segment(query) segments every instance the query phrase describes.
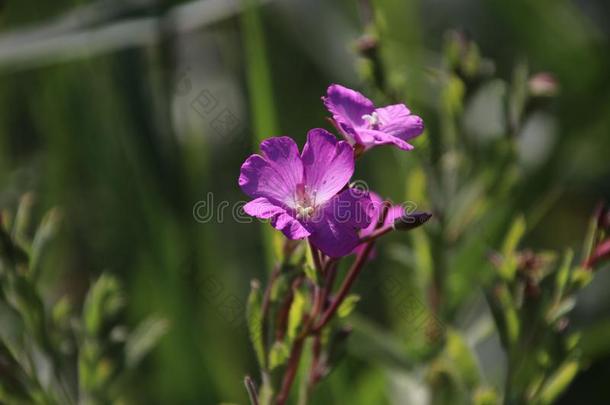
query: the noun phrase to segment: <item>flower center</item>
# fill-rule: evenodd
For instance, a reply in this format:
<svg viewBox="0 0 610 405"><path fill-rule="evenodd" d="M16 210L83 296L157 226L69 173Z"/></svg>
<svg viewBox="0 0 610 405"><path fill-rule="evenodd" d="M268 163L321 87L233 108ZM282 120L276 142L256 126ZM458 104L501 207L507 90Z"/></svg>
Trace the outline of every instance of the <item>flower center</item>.
<svg viewBox="0 0 610 405"><path fill-rule="evenodd" d="M308 219L312 216L314 209L314 207L310 206L305 206L298 204L296 207L297 219Z"/></svg>
<svg viewBox="0 0 610 405"><path fill-rule="evenodd" d="M316 190L308 190L306 186L300 183L297 187L297 192L295 198L295 207L297 219L308 219L312 217L314 213L316 204L315 205L316 194Z"/></svg>
<svg viewBox="0 0 610 405"><path fill-rule="evenodd" d="M372 114L366 114L361 117L364 120L368 123L370 129L380 124L381 122L378 116L377 112L372 112Z"/></svg>

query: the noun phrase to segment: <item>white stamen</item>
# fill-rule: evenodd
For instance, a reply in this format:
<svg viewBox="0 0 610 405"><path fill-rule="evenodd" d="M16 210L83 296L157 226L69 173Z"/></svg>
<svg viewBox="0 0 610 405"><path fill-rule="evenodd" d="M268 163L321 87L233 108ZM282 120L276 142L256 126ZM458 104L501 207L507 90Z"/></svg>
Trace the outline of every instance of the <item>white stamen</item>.
<svg viewBox="0 0 610 405"><path fill-rule="evenodd" d="M314 208L310 206L304 206L299 204L296 208L297 214L297 218L300 219L307 219L313 214Z"/></svg>
<svg viewBox="0 0 610 405"><path fill-rule="evenodd" d="M366 114L361 117L364 120L368 123L370 127L380 124L380 120L378 116L377 112L372 112L372 114Z"/></svg>
<svg viewBox="0 0 610 405"><path fill-rule="evenodd" d="M308 219L312 217L314 213L316 205L316 200L317 190L313 190L309 187L305 185L301 184L297 187L297 191L295 195L295 207L296 215L298 219Z"/></svg>

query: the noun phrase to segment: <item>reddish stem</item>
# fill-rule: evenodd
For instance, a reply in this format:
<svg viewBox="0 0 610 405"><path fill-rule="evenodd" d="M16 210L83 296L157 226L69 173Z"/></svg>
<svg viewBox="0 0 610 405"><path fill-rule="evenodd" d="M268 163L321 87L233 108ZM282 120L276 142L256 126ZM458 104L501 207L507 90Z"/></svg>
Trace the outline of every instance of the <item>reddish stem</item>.
<svg viewBox="0 0 610 405"><path fill-rule="evenodd" d="M373 248L375 239L373 239L366 243L364 249L360 251L356 259L344 280L335 298L331 303L330 307L325 311L319 323L313 328L312 333L318 333L331 319L347 295L352 285L362 269L368 258ZM376 230L381 229L386 218L390 207L390 202L384 201L380 215L376 226Z"/></svg>
<svg viewBox="0 0 610 405"><path fill-rule="evenodd" d="M326 303L329 295L332 291L333 286L336 275L336 270L339 262L333 260L333 261L327 263L327 267L325 271L325 281L323 286L323 290L322 303L323 304L322 309L326 306Z"/></svg>
<svg viewBox="0 0 610 405"><path fill-rule="evenodd" d="M308 385L308 390L312 390L314 385L319 381L320 377L320 358L322 345L321 340L321 336L319 333L314 336L314 341L312 349L312 361Z"/></svg>
<svg viewBox="0 0 610 405"><path fill-rule="evenodd" d="M319 323L313 328L312 332L317 333L328 323L339 307L347 295L353 283L359 274L370 253L372 250L374 242L373 241L366 243L365 247L357 257L356 260L350 269L336 296L329 307L324 313Z"/></svg>
<svg viewBox="0 0 610 405"><path fill-rule="evenodd" d="M280 391L276 399L277 405L284 405L287 400L298 369L304 341L309 335L315 335L318 341L314 343L314 361L311 372L314 378L309 381L317 382L317 367L321 345L319 332L330 320L348 293L351 287L367 260L374 245L374 239L366 243L365 247L358 255L342 284L334 300L324 313L317 325L314 324L319 312L324 309L326 298L332 287L336 265L334 260L328 259L323 268L316 248L310 243L316 266L320 271L326 270L325 281L323 287L316 286L314 293L314 305L310 314L304 321L305 325L302 332L294 341ZM387 215L390 203L383 205L381 214L377 224L377 228L381 227Z"/></svg>
<svg viewBox="0 0 610 405"><path fill-rule="evenodd" d="M394 228L392 225L388 225L377 229L370 234L360 240L361 243L365 243L376 239L394 230Z"/></svg>
<svg viewBox="0 0 610 405"><path fill-rule="evenodd" d="M287 320L289 313L290 308L292 304L294 297L294 292L300 285L302 278L296 278L293 282L286 298L283 303L277 316L277 320L276 341L283 341L286 332Z"/></svg>
<svg viewBox="0 0 610 405"><path fill-rule="evenodd" d="M300 360L301 355L302 351L303 343L304 338L299 338L294 341L289 360L288 361L287 369L283 379L281 389L277 397L276 401L277 405L284 405L289 397L290 389L294 381Z"/></svg>

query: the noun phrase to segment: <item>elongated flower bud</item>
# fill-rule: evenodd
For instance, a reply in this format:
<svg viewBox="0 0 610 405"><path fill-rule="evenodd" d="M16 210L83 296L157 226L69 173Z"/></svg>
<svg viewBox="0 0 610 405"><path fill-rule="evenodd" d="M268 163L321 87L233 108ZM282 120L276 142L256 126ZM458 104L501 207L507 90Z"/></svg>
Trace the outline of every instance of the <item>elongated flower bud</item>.
<svg viewBox="0 0 610 405"><path fill-rule="evenodd" d="M422 225L428 221L432 216L432 214L427 212L415 212L410 214L406 214L398 219L394 222L393 227L398 230L410 230L418 227Z"/></svg>

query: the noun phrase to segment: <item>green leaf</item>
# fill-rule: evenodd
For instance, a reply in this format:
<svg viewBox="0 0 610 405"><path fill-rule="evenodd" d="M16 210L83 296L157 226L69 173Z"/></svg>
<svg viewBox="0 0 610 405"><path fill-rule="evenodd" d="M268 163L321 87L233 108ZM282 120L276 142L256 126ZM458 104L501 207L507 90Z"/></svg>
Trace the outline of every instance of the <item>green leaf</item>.
<svg viewBox="0 0 610 405"><path fill-rule="evenodd" d="M16 358L14 350L7 345L1 338L0 341L0 376L0 403L13 404L26 404L35 403L33 398L41 393L35 392L37 384L31 378Z"/></svg>
<svg viewBox="0 0 610 405"><path fill-rule="evenodd" d="M23 244L25 244L28 240L27 236L28 230L31 224L31 215L32 209L34 202L34 197L32 193L26 193L21 197L15 218L15 221L13 227L13 233L12 231L13 238Z"/></svg>
<svg viewBox="0 0 610 405"><path fill-rule="evenodd" d="M309 259L311 255L309 252L308 257L308 262L303 265L303 269L306 276L309 279L315 284L318 284L318 279L317 272L314 266L309 263Z"/></svg>
<svg viewBox="0 0 610 405"><path fill-rule="evenodd" d="M36 232L31 246L30 271L35 279L36 279L40 271L40 261L49 243L55 236L59 227L59 224L61 220L61 212L57 209L52 209L46 214Z"/></svg>
<svg viewBox="0 0 610 405"><path fill-rule="evenodd" d="M481 59L480 51L477 44L473 42L471 42L468 47L466 53L462 62L463 64L463 69L465 74L470 77L474 77L479 72L482 58Z"/></svg>
<svg viewBox="0 0 610 405"><path fill-rule="evenodd" d="M69 318L72 313L73 307L68 297L64 296L59 299L55 305L54 305L51 313L53 322L55 325L59 325L62 327L68 327Z"/></svg>
<svg viewBox="0 0 610 405"><path fill-rule="evenodd" d="M508 256L516 251L518 245L526 230L526 225L524 215L520 215L515 218L505 239L502 246L502 253L504 256Z"/></svg>
<svg viewBox="0 0 610 405"><path fill-rule="evenodd" d="M262 294L260 290L260 283L256 280L251 281L251 290L248 298L246 312L247 322L250 338L256 354L260 367L264 369L266 364L265 361L265 355L263 339L263 325L262 302Z"/></svg>
<svg viewBox="0 0 610 405"><path fill-rule="evenodd" d="M83 307L83 317L86 333L90 336L98 336L106 323L114 319L125 306L125 299L118 280L113 276L109 274L102 274L87 293Z"/></svg>
<svg viewBox="0 0 610 405"><path fill-rule="evenodd" d="M125 346L126 359L127 367L134 369L140 362L158 343L161 338L166 334L169 329L169 322L165 319L154 317L149 317L137 326L137 327L128 337Z"/></svg>
<svg viewBox="0 0 610 405"><path fill-rule="evenodd" d="M555 280L555 299L560 300L564 293L569 278L571 266L574 254L572 250L570 248L565 252L563 261L560 267L557 272Z"/></svg>
<svg viewBox="0 0 610 405"><path fill-rule="evenodd" d="M587 258L591 256L595 247L595 243L596 237L598 233L597 231L598 225L598 218L594 215L589 221L589 223L583 245L582 250L582 257Z"/></svg>
<svg viewBox="0 0 610 405"><path fill-rule="evenodd" d="M450 331L447 333L446 350L446 355L449 359L452 366L456 368L458 377L468 388L473 389L478 385L480 378L480 374L475 356L470 348L459 334L454 331Z"/></svg>
<svg viewBox="0 0 610 405"><path fill-rule="evenodd" d="M500 398L497 392L493 388L485 387L479 387L475 392L473 400L473 405L498 405L501 403Z"/></svg>
<svg viewBox="0 0 610 405"><path fill-rule="evenodd" d="M572 273L570 283L574 284L574 288L579 289L583 288L591 282L593 278L593 273L586 269L580 267L575 269Z"/></svg>
<svg viewBox="0 0 610 405"><path fill-rule="evenodd" d="M291 342L296 338L299 326L302 320L306 310L307 299L303 292L299 289L295 289L292 303L289 312L288 319L287 332L287 336L290 342Z"/></svg>
<svg viewBox="0 0 610 405"><path fill-rule="evenodd" d="M281 365L285 364L289 357L290 351L286 343L282 341L275 341L270 350L269 355L269 370L272 370Z"/></svg>
<svg viewBox="0 0 610 405"><path fill-rule="evenodd" d="M496 288L495 293L498 300L502 308L505 324L508 343L513 344L517 341L520 331L520 323L518 314L508 288L504 285L501 285Z"/></svg>
<svg viewBox="0 0 610 405"><path fill-rule="evenodd" d="M525 234L526 228L525 218L520 214L513 222L502 245L502 252L504 259L498 271L499 271L500 276L506 280L511 280L514 278L517 268L517 259L515 254L519 243L524 234Z"/></svg>
<svg viewBox="0 0 610 405"><path fill-rule="evenodd" d="M446 86L444 87L442 96L443 100L444 106L447 112L453 116L457 115L462 111L463 107L463 100L465 93L466 88L462 80L455 74L451 74L448 81Z"/></svg>
<svg viewBox="0 0 610 405"><path fill-rule="evenodd" d="M348 316L352 313L355 308L356 304L360 301L361 297L356 294L349 294L343 301L339 306L337 310L337 313L340 318L344 318Z"/></svg>
<svg viewBox="0 0 610 405"><path fill-rule="evenodd" d="M13 214L10 210L6 209L2 209L0 217L1 219L1 228L3 232L10 233L13 225Z"/></svg>
<svg viewBox="0 0 610 405"><path fill-rule="evenodd" d="M281 272L280 273L276 280L272 283L271 287L270 298L271 302L276 302L284 298L286 293L289 289L289 281L287 276Z"/></svg>
<svg viewBox="0 0 610 405"><path fill-rule="evenodd" d="M523 113L527 99L528 91L528 66L524 63L520 63L515 68L513 72L513 77L509 102L509 118L512 128L518 128L521 122Z"/></svg>
<svg viewBox="0 0 610 405"><path fill-rule="evenodd" d="M552 323L564 316L571 311L574 307L576 303L575 298L566 298L555 305L550 308L546 318L548 323Z"/></svg>
<svg viewBox="0 0 610 405"><path fill-rule="evenodd" d="M278 263L283 263L285 259L284 254L284 247L286 240L282 233L278 232L271 232L270 239L270 243L272 244L272 248L275 259Z"/></svg>
<svg viewBox="0 0 610 405"><path fill-rule="evenodd" d="M579 366L578 361L572 360L570 361L566 361L549 379L545 385L544 385L540 394L540 404L548 404L553 403L556 398L566 389L578 373Z"/></svg>
<svg viewBox="0 0 610 405"><path fill-rule="evenodd" d="M16 276L11 279L10 288L10 292L7 296L10 303L18 312L24 321L27 332L31 334L42 347L46 350L50 350L45 319L45 310L42 298L31 281L25 277L21 276Z"/></svg>
<svg viewBox="0 0 610 405"><path fill-rule="evenodd" d="M268 374L263 372L262 377L262 384L259 390L259 405L271 405L273 398L274 392L272 384Z"/></svg>

